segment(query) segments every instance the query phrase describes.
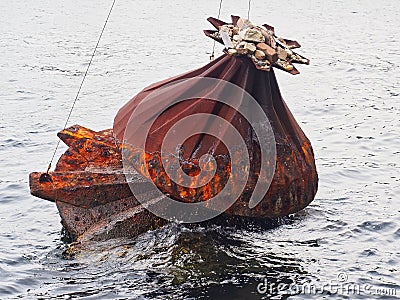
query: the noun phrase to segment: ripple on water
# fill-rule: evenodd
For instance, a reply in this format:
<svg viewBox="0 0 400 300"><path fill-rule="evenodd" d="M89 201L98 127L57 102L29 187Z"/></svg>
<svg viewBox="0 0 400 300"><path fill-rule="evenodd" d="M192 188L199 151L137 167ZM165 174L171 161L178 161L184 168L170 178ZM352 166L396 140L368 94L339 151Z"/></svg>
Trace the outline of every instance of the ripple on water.
<svg viewBox="0 0 400 300"><path fill-rule="evenodd" d="M366 221L359 225L358 226L359 228L366 229L366 230L379 233L386 232L391 229L394 229L396 225L395 223L389 222L370 221Z"/></svg>
<svg viewBox="0 0 400 300"><path fill-rule="evenodd" d="M9 148L15 148L26 147L29 141L26 140L24 141L12 139L8 139L1 141L1 147L4 148L8 147Z"/></svg>

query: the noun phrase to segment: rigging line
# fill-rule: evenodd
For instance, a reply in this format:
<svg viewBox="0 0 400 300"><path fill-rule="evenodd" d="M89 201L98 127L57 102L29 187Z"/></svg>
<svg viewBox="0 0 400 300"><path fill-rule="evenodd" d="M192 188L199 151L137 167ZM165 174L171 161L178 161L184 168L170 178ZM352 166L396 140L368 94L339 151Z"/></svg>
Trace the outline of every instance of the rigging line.
<svg viewBox="0 0 400 300"><path fill-rule="evenodd" d="M91 57L85 72L78 90L70 110L68 115L63 129L65 129L66 128L70 118L73 110L77 101L84 82L87 75L92 62L103 34L104 32L110 16L116 1L117 0L113 0L113 2L109 11L106 19L102 29ZM57 144L49 164L46 173L48 173L50 169L56 153L60 144L60 140L58 140Z"/></svg>
<svg viewBox="0 0 400 300"><path fill-rule="evenodd" d="M213 44L212 53L210 57L210 60L213 60L214 59L214 55L216 42L214 39ZM220 17L221 10L222 6L222 1L224 0L220 0L218 14L217 19L221 18Z"/></svg>
<svg viewBox="0 0 400 300"><path fill-rule="evenodd" d="M250 17L250 12L251 4L251 0L249 0L248 3L248 11L247 18L249 21Z"/></svg>
<svg viewBox="0 0 400 300"><path fill-rule="evenodd" d="M218 18L219 20L221 11L222 5L222 0L220 0L219 8L218 13L217 19Z"/></svg>

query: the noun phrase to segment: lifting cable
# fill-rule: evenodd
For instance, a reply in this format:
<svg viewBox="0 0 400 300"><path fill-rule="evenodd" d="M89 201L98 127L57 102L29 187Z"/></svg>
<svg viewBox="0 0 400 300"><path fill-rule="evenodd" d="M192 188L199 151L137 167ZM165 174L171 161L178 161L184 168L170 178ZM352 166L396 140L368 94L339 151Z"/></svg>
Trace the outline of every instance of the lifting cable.
<svg viewBox="0 0 400 300"><path fill-rule="evenodd" d="M112 11L115 4L116 0L113 0L113 2L110 9L102 29L91 57L85 72L78 90L75 98L72 105L66 120L63 130L66 128L70 118L73 110L77 101L84 82L89 70L98 47L103 34ZM47 169L46 173L47 175L50 169L56 153L60 144L60 139L59 139L56 146L53 154Z"/></svg>
<svg viewBox="0 0 400 300"><path fill-rule="evenodd" d="M216 42L214 39L213 44L212 52L210 56L210 61L214 60L215 48ZM251 4L251 0L249 0L248 3L247 19L249 20L250 18L250 12ZM220 17L221 10L222 6L222 1L224 0L220 0L218 14L217 19L221 18Z"/></svg>
<svg viewBox="0 0 400 300"><path fill-rule="evenodd" d="M248 10L247 19L250 20L250 12L251 4L251 0L249 0L248 3Z"/></svg>
<svg viewBox="0 0 400 300"><path fill-rule="evenodd" d="M63 130L67 127L70 118L73 110L77 101L84 82L88 73L90 67L92 63L93 59L95 55L101 39L104 32L110 16L114 7L116 0L113 0L113 2L111 6L108 14L102 29L91 57L83 77L75 98L72 105L66 120ZM52 157L50 161L47 169L46 174L48 174L57 151L60 144L60 140L58 140L54 151ZM212 51L210 58L210 60L214 60L215 46L216 41L214 39ZM219 20L220 16L222 5L222 1L224 0L220 0L218 14L218 18ZM251 0L249 0L248 5L248 12L247 16L249 20L250 14L250 12Z"/></svg>
<svg viewBox="0 0 400 300"><path fill-rule="evenodd" d="M210 61L214 60L214 55L216 42L214 39L213 44L212 52L210 57ZM222 1L224 0L220 0L218 14L217 19L221 18L220 17L221 10L222 6Z"/></svg>

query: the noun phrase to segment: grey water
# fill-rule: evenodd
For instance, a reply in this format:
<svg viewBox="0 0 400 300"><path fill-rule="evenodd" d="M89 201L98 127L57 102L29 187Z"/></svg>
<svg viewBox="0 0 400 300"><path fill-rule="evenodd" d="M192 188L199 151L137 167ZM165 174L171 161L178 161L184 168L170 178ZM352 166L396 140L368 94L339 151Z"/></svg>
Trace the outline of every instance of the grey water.
<svg viewBox="0 0 400 300"><path fill-rule="evenodd" d="M0 299L308 299L400 299L400 66L400 9L396 0L378 1L268 1L252 0L250 16L253 23L274 25L278 35L298 40L303 47L298 52L311 59L311 66L298 66L301 74L296 76L276 71L282 93L291 111L313 144L320 179L317 197L310 206L273 228L251 226L240 228L225 226L190 227L173 224L144 234L133 240L114 240L96 245L71 260L62 256L66 248L58 213L55 204L30 196L28 184L28 173L46 169L57 142L56 134L63 126L111 4L111 0L86 1L14 0L0 3ZM76 123L95 130L110 128L116 113L123 104L148 84L202 66L208 62L213 43L203 35L202 30L211 28L205 18L217 15L219 1L159 1L117 0L80 96L73 111L69 125ZM248 1L223 1L221 18L227 21L231 13L246 16ZM67 149L62 144L55 159ZM221 47L216 46L216 54L221 53Z"/></svg>

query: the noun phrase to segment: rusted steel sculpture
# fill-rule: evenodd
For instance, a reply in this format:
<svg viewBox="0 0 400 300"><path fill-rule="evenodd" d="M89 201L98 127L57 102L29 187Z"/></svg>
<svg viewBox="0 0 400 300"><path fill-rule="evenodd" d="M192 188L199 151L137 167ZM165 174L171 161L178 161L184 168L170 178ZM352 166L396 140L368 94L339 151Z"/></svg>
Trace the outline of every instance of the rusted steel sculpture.
<svg viewBox="0 0 400 300"><path fill-rule="evenodd" d="M212 155L217 163L209 168L215 168L212 179L204 183L193 182L193 186L181 186L178 180L172 181L166 171L167 165L163 165L162 143L173 124L191 115L200 113L217 116L226 120L235 127L245 141L250 160L249 176L240 196L223 214L238 217L275 218L292 214L306 207L316 195L318 179L311 144L295 120L281 96L272 65L294 74L298 73L291 62L309 63L306 59L293 52L277 58L273 50L299 47L297 42L276 38L273 28L269 26L253 28L251 23L238 17L232 17L232 25L212 18L208 20L220 31L206 31L206 35L226 44L225 54L201 68L147 87L119 110L115 118L113 129L96 132L76 125L59 132L58 137L70 147L60 158L53 173L31 173L30 178L31 193L37 197L56 202L64 226L74 239L103 239L122 236L135 236L140 233L163 225L167 221L149 212L148 207L163 205L162 199L156 197L148 190L149 182L153 182L162 193L175 200L187 203L206 202L222 191L228 179L238 175L231 172L232 162L228 149L217 137L205 134L195 134L184 141L183 145L178 145L180 166L187 175L195 177L201 170L201 157L206 154ZM189 85L182 85L172 91L171 101L198 87L196 82L197 78L212 78L232 83L251 95L262 108L270 123L275 140L276 152L276 166L264 165L260 161L261 145L249 121L232 107L208 98L206 92L203 97L185 100L170 106L166 111L158 112L158 98L135 120L139 126L132 129L128 126L132 115L138 107L152 92L180 81L194 78ZM249 206L249 200L256 185L261 171L269 168L274 171L268 191L255 207ZM127 157L133 161L134 175L129 181L141 190L141 195L151 200L145 206L139 202L129 186L124 174L123 153L128 153ZM144 150L129 142L142 130L139 125L152 119ZM248 37L266 45L264 55L258 52L263 46L239 45ZM234 44L234 30L246 30L247 37L243 32L240 43ZM193 124L193 128L208 125L207 120L203 123ZM260 31L265 39L260 38L256 30ZM230 37L231 44L225 38ZM291 60L290 55L297 59Z"/></svg>

